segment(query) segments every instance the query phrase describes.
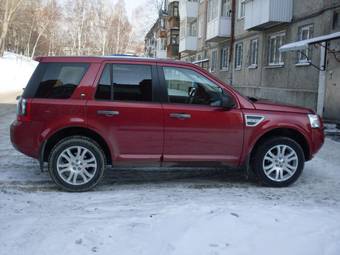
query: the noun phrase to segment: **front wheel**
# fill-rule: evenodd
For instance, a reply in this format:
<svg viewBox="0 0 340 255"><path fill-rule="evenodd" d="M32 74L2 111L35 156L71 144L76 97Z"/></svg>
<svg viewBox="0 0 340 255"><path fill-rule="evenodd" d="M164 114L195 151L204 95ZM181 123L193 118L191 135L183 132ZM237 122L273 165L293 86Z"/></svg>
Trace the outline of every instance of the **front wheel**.
<svg viewBox="0 0 340 255"><path fill-rule="evenodd" d="M259 179L264 185L274 187L283 187L288 186L296 181L303 171L305 159L303 151L300 145L292 139L285 137L278 137L269 139L262 143L257 149L252 160L252 167Z"/></svg>
<svg viewBox="0 0 340 255"><path fill-rule="evenodd" d="M102 178L105 168L105 155L98 144L94 141L86 137L78 136L74 136L72 137L68 137L62 140L56 145L53 148L49 157L48 168L51 177L58 186L67 191L86 191L92 189Z"/></svg>

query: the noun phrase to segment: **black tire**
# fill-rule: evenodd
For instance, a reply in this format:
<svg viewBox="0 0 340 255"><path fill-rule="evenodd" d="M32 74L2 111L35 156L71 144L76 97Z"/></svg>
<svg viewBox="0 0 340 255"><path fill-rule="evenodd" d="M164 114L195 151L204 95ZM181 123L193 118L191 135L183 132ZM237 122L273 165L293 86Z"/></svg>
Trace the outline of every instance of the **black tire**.
<svg viewBox="0 0 340 255"><path fill-rule="evenodd" d="M75 192L81 192L90 190L98 184L102 178L106 167L106 161L105 154L101 148L96 142L91 139L87 137L81 136L71 136L63 139L53 147L49 155L48 162L48 167L49 173L52 179L57 185L57 186L66 191ZM81 184L77 184L73 185L65 181L59 173L57 169L57 161L62 152L68 148L72 148L74 146L80 146L86 149L91 152L94 157L96 161L96 166L92 170L93 175L87 183Z"/></svg>
<svg viewBox="0 0 340 255"><path fill-rule="evenodd" d="M294 183L299 177L303 171L305 159L303 150L297 142L290 138L286 137L274 137L266 140L259 145L256 150L252 158L251 162L251 166L253 170L261 184L271 187L285 187L290 185ZM284 145L289 146L290 149L294 150L297 156L297 160L296 164L297 168L293 174L286 180L276 181L268 177L264 170L263 164L265 155L274 147L278 145Z"/></svg>

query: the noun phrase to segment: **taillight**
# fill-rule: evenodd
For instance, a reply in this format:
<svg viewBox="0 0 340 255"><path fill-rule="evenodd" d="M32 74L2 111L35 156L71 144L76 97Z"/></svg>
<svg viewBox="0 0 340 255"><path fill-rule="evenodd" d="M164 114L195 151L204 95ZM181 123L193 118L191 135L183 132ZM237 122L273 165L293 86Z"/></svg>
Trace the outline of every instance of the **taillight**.
<svg viewBox="0 0 340 255"><path fill-rule="evenodd" d="M29 111L30 105L28 100L24 98L21 97L18 101L17 106L17 119L20 121L30 121Z"/></svg>

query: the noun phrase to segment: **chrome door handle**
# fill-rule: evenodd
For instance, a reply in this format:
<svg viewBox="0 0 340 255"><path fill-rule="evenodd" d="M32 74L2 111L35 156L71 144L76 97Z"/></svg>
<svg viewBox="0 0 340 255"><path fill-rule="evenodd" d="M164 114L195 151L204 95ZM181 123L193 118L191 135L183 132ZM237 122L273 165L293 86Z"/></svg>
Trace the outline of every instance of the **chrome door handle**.
<svg viewBox="0 0 340 255"><path fill-rule="evenodd" d="M182 113L170 113L170 115L168 115L172 118L183 119L190 119L191 117L191 115L190 114Z"/></svg>
<svg viewBox="0 0 340 255"><path fill-rule="evenodd" d="M97 113L99 115L104 115L109 117L119 115L119 111L102 110L98 110Z"/></svg>

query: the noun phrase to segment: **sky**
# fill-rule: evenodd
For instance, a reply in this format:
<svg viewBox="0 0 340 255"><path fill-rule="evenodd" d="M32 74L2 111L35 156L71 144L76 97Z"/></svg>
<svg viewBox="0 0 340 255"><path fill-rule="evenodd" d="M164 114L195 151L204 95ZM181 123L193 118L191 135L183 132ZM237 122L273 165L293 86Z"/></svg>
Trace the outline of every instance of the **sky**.
<svg viewBox="0 0 340 255"><path fill-rule="evenodd" d="M130 19L132 14L133 11L136 7L141 5L147 2L147 0L125 0L126 7L127 13ZM157 15L156 13L155 15Z"/></svg>

